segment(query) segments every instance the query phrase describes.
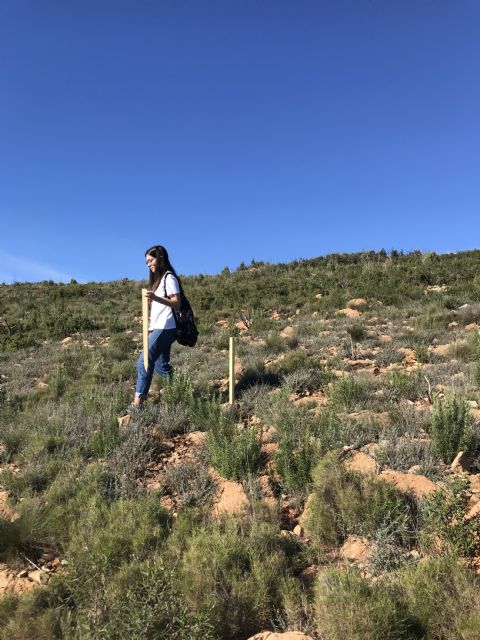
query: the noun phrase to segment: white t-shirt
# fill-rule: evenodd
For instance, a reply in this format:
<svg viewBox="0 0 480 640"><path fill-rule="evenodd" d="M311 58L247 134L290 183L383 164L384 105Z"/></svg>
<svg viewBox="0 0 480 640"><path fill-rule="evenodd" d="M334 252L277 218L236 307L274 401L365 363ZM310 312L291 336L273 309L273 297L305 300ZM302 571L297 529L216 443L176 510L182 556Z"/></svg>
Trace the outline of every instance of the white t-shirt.
<svg viewBox="0 0 480 640"><path fill-rule="evenodd" d="M176 327L175 318L171 307L152 300L150 314L150 323L149 330L160 329L172 329ZM162 297L166 297L180 294L180 287L177 278L169 272L161 281L158 287L155 291L155 295Z"/></svg>

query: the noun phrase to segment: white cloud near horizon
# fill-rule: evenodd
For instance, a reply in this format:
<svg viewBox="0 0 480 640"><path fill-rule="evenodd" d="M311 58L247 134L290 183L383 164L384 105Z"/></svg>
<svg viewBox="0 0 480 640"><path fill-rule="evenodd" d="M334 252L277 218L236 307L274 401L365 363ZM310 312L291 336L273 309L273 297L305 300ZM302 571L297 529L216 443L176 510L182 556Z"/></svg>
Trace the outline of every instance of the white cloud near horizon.
<svg viewBox="0 0 480 640"><path fill-rule="evenodd" d="M15 282L32 282L46 280L50 280L64 282L68 282L73 278L70 275L63 273L48 265L24 257L11 254L0 249L0 283L3 282L7 284L11 284Z"/></svg>

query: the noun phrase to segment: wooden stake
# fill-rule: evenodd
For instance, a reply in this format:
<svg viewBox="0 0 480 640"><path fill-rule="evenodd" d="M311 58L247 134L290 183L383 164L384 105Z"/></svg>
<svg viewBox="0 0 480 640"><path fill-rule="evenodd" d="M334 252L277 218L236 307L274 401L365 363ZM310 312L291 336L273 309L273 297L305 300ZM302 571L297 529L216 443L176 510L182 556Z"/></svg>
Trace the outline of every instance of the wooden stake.
<svg viewBox="0 0 480 640"><path fill-rule="evenodd" d="M235 338L230 336L229 341L229 403L232 404L234 403L235 389Z"/></svg>
<svg viewBox="0 0 480 640"><path fill-rule="evenodd" d="M142 291L142 307L143 329L143 345L144 365L146 372L148 368L148 318L149 320L148 298L146 297L147 289L143 288Z"/></svg>

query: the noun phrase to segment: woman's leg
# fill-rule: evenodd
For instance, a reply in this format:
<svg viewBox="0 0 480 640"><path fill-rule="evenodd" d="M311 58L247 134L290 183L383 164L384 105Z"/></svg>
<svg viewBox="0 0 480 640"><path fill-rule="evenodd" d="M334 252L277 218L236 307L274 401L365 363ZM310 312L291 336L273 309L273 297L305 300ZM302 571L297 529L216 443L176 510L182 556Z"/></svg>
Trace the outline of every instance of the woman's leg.
<svg viewBox="0 0 480 640"><path fill-rule="evenodd" d="M164 378L171 378L172 374L172 369L169 363L171 345L175 339L176 330L157 330L152 331L149 337L149 348L148 369L145 371L143 356L143 350L140 354L137 363L137 380L134 404L142 405L147 396L152 381L154 370Z"/></svg>
<svg viewBox="0 0 480 640"><path fill-rule="evenodd" d="M157 347L157 343L160 332L160 330L155 330L150 333L148 340L148 369L145 371L143 349L141 352L137 361L137 380L135 394L134 404L141 405L146 398L152 381L155 365L155 361L158 356Z"/></svg>
<svg viewBox="0 0 480 640"><path fill-rule="evenodd" d="M171 381L173 377L173 369L170 363L170 358L171 346L176 338L176 329L162 330L161 341L161 347L159 350L159 354L156 360L154 370L158 375L164 379Z"/></svg>

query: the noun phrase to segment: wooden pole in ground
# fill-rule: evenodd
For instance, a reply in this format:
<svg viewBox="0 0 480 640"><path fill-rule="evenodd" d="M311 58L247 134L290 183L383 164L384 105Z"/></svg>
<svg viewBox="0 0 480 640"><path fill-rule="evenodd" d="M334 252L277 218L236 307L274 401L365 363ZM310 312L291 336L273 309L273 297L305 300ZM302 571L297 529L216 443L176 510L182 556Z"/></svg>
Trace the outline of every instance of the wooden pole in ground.
<svg viewBox="0 0 480 640"><path fill-rule="evenodd" d="M233 405L235 394L235 338L230 336L229 341L229 404Z"/></svg>
<svg viewBox="0 0 480 640"><path fill-rule="evenodd" d="M146 372L148 368L148 298L146 297L147 289L143 288L142 291L142 308L143 330L143 347L144 365Z"/></svg>

